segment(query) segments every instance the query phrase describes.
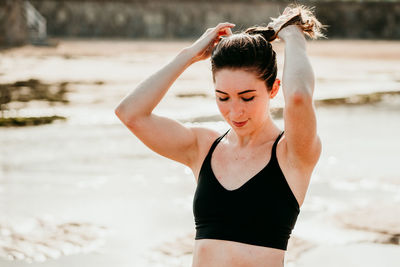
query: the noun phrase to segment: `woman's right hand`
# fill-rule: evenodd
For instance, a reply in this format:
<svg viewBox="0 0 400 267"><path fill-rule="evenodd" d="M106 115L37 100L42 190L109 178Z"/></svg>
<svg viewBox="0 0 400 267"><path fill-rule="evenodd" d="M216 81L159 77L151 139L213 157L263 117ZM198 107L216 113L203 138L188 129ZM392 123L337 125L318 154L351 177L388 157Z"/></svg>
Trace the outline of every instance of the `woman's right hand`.
<svg viewBox="0 0 400 267"><path fill-rule="evenodd" d="M217 45L220 40L221 36L227 36L232 35L231 28L235 26L235 24L226 22L224 23L220 23L215 27L207 29L199 39L189 47L186 49L193 55L192 61L193 63L199 61L204 60L210 57L213 49L215 45Z"/></svg>

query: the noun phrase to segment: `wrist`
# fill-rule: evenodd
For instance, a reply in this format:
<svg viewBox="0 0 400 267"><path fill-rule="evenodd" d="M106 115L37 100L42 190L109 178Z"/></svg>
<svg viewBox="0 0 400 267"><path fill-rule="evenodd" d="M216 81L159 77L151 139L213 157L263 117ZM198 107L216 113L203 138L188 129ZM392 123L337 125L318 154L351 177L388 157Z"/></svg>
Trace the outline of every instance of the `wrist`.
<svg viewBox="0 0 400 267"><path fill-rule="evenodd" d="M189 66L190 65L196 62L195 59L195 55L189 47L185 47L180 51L178 55L183 58L184 58L185 62L186 60Z"/></svg>
<svg viewBox="0 0 400 267"><path fill-rule="evenodd" d="M284 40L282 41L299 40L303 39L305 40L304 34L303 33L299 26L295 25L290 25L282 29L278 32L278 35L279 39Z"/></svg>

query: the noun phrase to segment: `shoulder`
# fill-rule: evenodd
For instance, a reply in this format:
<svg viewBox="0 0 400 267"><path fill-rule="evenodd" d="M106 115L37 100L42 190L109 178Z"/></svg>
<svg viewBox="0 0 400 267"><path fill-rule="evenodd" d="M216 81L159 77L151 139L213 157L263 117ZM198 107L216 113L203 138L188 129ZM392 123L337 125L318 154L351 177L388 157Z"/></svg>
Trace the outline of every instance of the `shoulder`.
<svg viewBox="0 0 400 267"><path fill-rule="evenodd" d="M197 142L196 147L197 147L195 155L193 155L193 160L191 161L191 165L189 166L192 170L196 177L197 177L204 159L209 151L214 141L224 133L222 133L213 129L202 127L192 127L192 130L195 134Z"/></svg>
<svg viewBox="0 0 400 267"><path fill-rule="evenodd" d="M192 127L192 130L196 137L197 142L197 146L199 150L203 149L203 148L211 146L212 142L222 134L222 133L212 129L203 127Z"/></svg>

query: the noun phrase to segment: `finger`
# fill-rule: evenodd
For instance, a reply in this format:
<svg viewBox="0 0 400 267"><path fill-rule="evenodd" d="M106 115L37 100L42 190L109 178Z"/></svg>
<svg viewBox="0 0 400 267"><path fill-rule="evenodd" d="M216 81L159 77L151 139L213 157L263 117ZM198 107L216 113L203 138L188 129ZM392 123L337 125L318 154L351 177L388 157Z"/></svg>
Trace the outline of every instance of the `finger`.
<svg viewBox="0 0 400 267"><path fill-rule="evenodd" d="M225 29L221 29L218 33L218 36L225 35L232 35L232 32L230 28L223 28Z"/></svg>
<svg viewBox="0 0 400 267"><path fill-rule="evenodd" d="M224 22L225 23L220 23L216 26L219 27L223 27L228 25L232 25L235 26L235 24L234 23Z"/></svg>
<svg viewBox="0 0 400 267"><path fill-rule="evenodd" d="M226 23L220 23L217 25L218 26L214 28L218 31L219 31L224 28L229 27L233 27L236 25L232 23L224 22Z"/></svg>
<svg viewBox="0 0 400 267"><path fill-rule="evenodd" d="M283 15L285 15L289 12L290 8L288 7L287 6L283 12Z"/></svg>

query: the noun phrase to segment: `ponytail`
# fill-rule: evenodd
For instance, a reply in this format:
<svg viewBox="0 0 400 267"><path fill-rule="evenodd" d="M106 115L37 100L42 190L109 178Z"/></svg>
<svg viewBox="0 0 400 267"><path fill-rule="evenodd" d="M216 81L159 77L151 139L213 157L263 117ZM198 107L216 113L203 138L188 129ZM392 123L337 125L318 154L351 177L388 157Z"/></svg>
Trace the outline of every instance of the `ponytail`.
<svg viewBox="0 0 400 267"><path fill-rule="evenodd" d="M326 38L326 37L321 31L328 25L322 25L316 18L312 11L313 7L312 8L301 5L290 4L287 8L287 13L276 18L270 18L273 20L266 26L254 26L249 28L244 32L252 35L257 34L261 34L268 42L272 42L277 38L279 31L287 26L292 25L298 25L304 34L310 37L311 39Z"/></svg>

